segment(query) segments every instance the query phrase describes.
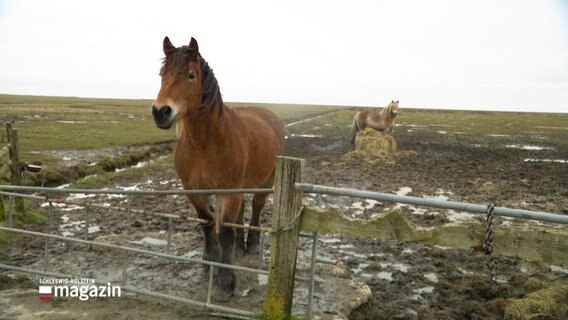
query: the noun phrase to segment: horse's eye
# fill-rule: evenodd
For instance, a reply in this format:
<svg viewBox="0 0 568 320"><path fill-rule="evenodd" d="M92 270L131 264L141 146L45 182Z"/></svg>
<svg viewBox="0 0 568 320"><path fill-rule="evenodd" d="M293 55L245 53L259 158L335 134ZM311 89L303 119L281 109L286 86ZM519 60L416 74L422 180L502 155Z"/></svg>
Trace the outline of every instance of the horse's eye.
<svg viewBox="0 0 568 320"><path fill-rule="evenodd" d="M195 78L195 74L192 72L191 71L188 75L188 79L190 80L194 80Z"/></svg>

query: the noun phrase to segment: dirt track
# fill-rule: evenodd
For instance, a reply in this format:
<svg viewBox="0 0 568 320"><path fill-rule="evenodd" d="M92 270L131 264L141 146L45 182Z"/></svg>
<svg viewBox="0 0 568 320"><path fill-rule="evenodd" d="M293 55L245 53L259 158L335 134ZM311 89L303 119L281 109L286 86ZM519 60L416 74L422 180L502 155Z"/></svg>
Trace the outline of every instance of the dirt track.
<svg viewBox="0 0 568 320"><path fill-rule="evenodd" d="M289 126L286 147L286 155L306 158L308 163L307 182L319 184L417 196L444 197L450 200L484 204L491 202L501 206L568 214L568 164L564 162L533 162L524 159L568 159L568 144L530 133L505 136L475 135L435 131L425 127L399 125L393 133L400 150L414 151L414 155L395 158L386 162L370 163L354 159L346 160L341 157L350 150L347 124L334 124L325 116ZM367 283L373 292L370 301L352 314L350 319L502 319L507 299L522 297L535 289L534 280L538 280L537 288L568 281L568 270L504 257L496 258L498 283L490 282L483 255L467 251L392 241L349 239L338 236L328 236L321 239L319 254L326 258L338 260L349 276ZM96 249L83 254L79 246L55 246L52 254L60 258L67 257L69 262L52 262L59 271L93 270L94 276L120 279L120 273L125 265L135 280L148 288L173 292L188 292L186 281L204 282L198 268L138 257L110 254L111 259L102 261ZM131 225L134 231L125 238L128 228L124 215L102 209L91 209L94 215L93 221L99 228L88 235L93 239L155 248L163 244L167 222L158 218L138 216ZM133 187L148 189L163 189L178 188L179 184L172 170L114 181L108 188ZM200 233L194 225L176 223L173 253L200 257L201 244ZM355 199L325 197L326 204L339 204L351 217L368 218L374 214L392 209L396 204L365 202ZM259 300L251 296L261 297L263 279L247 277L237 288L239 296L230 304L260 309ZM182 197L174 197L166 201L161 198L133 198L133 208L155 210L158 200L160 212L176 213L190 209L188 203ZM413 207L403 206L402 210L414 221L425 226L437 225L451 220L451 214L442 210L428 210L419 214ZM60 210L57 214L59 232L67 231L76 236L82 235L82 214ZM10 264L26 264L38 259L44 242L37 240L24 245L27 253L12 252ZM124 198L108 198L102 200L116 206L124 202ZM203 296L204 287L190 287L190 292ZM324 295L323 288L316 286L316 300ZM525 150L521 146L539 146L545 149ZM334 306L322 306L329 313L324 317L330 317ZM301 250L309 251L308 242L303 242ZM263 216L263 224L268 225L269 213ZM255 265L254 259L243 263ZM180 315L173 313L172 320Z"/></svg>

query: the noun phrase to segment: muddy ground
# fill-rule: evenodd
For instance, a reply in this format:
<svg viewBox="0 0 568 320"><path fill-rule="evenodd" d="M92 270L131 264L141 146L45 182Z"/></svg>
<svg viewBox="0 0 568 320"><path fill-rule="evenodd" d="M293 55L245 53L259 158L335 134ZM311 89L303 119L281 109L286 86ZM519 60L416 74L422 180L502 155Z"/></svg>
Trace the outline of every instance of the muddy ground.
<svg viewBox="0 0 568 320"><path fill-rule="evenodd" d="M350 150L348 123L336 124L328 114L289 126L285 154L307 159L307 182L324 185L446 199L480 204L493 203L499 206L568 214L568 141L558 136L568 136L567 128L559 129L557 136L551 137L536 132L507 135L465 134L433 130L400 121L393 134L400 150L412 151L401 156L372 162L342 157ZM497 282L490 281L485 256L473 251L373 239L351 239L335 235L320 237L318 256L336 262L334 266L319 263L315 293L314 313L321 318L347 317L354 319L502 319L510 300L524 297L530 292L568 281L568 266L553 266L496 255ZM205 299L206 280L199 265L178 263L141 255L129 254L71 244L52 243L48 270L71 274L86 273L91 277L190 298ZM90 207L91 220L87 234L89 239L150 249L197 258L201 257L201 233L194 223L174 223L171 247L166 246L168 219L137 215L129 223L125 213L110 209ZM397 207L416 223L429 226L481 217L437 209L422 208L339 197L323 197L324 205L340 205L347 216L364 219ZM6 297L17 293L5 289L0 301L7 319L25 318L23 309L28 304L28 314L41 311L45 319L60 319L57 310L68 312L72 309L37 304L37 295L14 298ZM261 309L266 277L240 273L235 296L227 305L253 311ZM107 188L172 189L181 187L172 168L114 180ZM68 236L84 237L86 212L81 208L61 205L55 209L53 227L37 227ZM43 240L16 237L7 255L7 264L42 266ZM131 199L132 208L157 212L195 215L183 197L135 197ZM205 313L177 304L144 300L143 305L153 305L156 312L137 313L136 319L208 318ZM370 300L348 315L336 306L352 298L324 280L338 273L341 287L353 286L353 292L364 290L358 283L365 283L371 291ZM125 206L125 198L104 196L93 198L75 197L66 200L83 204L90 201L109 206ZM298 263L300 275L308 275L310 240L302 239ZM129 319L129 301L107 303L107 308L114 311L112 319ZM307 290L304 284L298 284L294 314L304 315ZM531 319L568 319L568 313L541 312ZM91 313L87 310L74 318L105 319L102 315ZM255 267L259 264L257 257L247 257L238 264ZM269 226L271 206L267 204L263 225ZM266 269L270 252L267 244L266 254L260 265ZM313 204L314 198L308 195L305 202Z"/></svg>

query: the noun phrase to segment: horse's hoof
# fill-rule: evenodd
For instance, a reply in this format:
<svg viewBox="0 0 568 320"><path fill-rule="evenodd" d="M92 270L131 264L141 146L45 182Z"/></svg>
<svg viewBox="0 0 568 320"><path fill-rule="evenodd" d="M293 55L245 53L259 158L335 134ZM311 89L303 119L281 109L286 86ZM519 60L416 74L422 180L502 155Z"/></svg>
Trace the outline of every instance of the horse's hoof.
<svg viewBox="0 0 568 320"><path fill-rule="evenodd" d="M258 255L260 252L260 246L257 242L256 244L249 244L247 247L247 255Z"/></svg>
<svg viewBox="0 0 568 320"><path fill-rule="evenodd" d="M217 286L215 286L212 294L212 298L217 302L225 302L229 301L232 296L233 296L233 292L224 290Z"/></svg>
<svg viewBox="0 0 568 320"><path fill-rule="evenodd" d="M259 251L260 237L258 232L249 232L247 239L247 253L249 254L254 253L258 253Z"/></svg>
<svg viewBox="0 0 568 320"><path fill-rule="evenodd" d="M235 248L234 255L235 259L239 260L245 256L245 248L240 246L238 246Z"/></svg>

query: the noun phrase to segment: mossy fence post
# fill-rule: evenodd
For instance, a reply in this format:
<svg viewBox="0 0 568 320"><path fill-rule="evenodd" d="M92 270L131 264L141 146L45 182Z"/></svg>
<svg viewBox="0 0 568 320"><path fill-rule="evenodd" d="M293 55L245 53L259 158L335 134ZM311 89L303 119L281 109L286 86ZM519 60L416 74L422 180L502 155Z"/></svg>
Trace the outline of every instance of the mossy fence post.
<svg viewBox="0 0 568 320"><path fill-rule="evenodd" d="M288 319L291 315L298 243L299 239L300 217L302 206L302 192L294 188L295 183L303 182L305 160L291 157L278 157L276 167L274 189L274 206L272 219L271 250L271 256L268 285L264 302L264 319Z"/></svg>
<svg viewBox="0 0 568 320"><path fill-rule="evenodd" d="M11 184L17 186L22 185L21 172L21 166L19 156L19 142L17 129L13 128L11 123L6 123L6 129L8 144L10 162L9 163L11 174ZM24 213L24 203L22 198L16 196L15 201L15 206L16 212Z"/></svg>

